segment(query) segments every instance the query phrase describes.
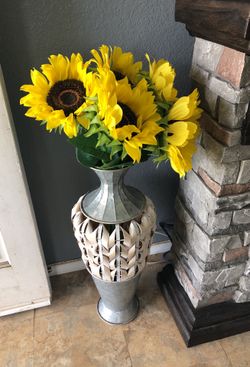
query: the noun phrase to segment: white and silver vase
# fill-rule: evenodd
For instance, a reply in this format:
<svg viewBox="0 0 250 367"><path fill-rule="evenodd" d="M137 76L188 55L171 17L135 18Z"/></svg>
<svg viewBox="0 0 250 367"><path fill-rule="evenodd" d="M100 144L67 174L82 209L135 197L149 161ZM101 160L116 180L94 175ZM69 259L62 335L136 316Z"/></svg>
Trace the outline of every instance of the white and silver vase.
<svg viewBox="0 0 250 367"><path fill-rule="evenodd" d="M97 174L100 180L100 188L81 197L72 209L72 221L75 235L82 254L82 258L88 270L92 276L101 298L98 303L98 312L101 318L110 323L115 324L127 323L135 318L139 309L139 302L135 294L141 273L144 267L155 228L156 218L154 207L151 201L135 188L125 185L124 177L128 169L108 170L93 169Z"/></svg>

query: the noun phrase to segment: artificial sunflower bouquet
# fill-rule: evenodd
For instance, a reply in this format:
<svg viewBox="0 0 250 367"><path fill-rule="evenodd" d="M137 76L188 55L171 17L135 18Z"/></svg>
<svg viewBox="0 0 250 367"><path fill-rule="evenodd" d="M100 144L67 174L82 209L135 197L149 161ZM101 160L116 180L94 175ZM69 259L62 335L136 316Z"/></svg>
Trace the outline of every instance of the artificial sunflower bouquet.
<svg viewBox="0 0 250 367"><path fill-rule="evenodd" d="M151 61L147 53L148 70L143 70L141 61L135 63L132 52L123 52L120 47L109 47L103 44L99 50L91 50L92 57L85 62L80 54L72 54L70 58L60 55L50 55L48 64L41 65L41 72L35 69L31 70L31 76L32 84L24 85L20 89L28 94L21 98L20 103L29 109L24 115L35 119L45 126L48 131L64 132L68 139L76 148L77 160L84 165L101 169L115 169L127 167L151 158L158 164L163 161L169 160L173 169L182 177L192 168L192 156L196 148L195 141L199 133L199 126L198 121L203 111L199 108L199 98L197 88L188 96L178 97L178 93L174 86L176 72L167 60Z"/></svg>

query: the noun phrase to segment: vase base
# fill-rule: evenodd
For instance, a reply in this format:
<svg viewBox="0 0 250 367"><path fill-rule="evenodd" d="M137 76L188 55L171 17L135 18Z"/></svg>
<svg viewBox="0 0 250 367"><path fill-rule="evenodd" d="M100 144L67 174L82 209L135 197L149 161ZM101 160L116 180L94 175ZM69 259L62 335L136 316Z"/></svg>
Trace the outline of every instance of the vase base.
<svg viewBox="0 0 250 367"><path fill-rule="evenodd" d="M126 324L132 321L137 317L139 310L139 299L135 296L132 301L127 308L121 311L114 311L106 307L101 298L99 300L97 306L97 311L100 318L104 321L110 324L116 325L117 324Z"/></svg>

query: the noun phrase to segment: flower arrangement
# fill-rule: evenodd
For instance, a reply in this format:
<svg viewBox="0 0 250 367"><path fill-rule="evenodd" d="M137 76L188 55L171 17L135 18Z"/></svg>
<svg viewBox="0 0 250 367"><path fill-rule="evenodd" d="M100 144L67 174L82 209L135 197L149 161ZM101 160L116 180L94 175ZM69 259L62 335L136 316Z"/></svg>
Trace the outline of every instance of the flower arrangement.
<svg viewBox="0 0 250 367"><path fill-rule="evenodd" d="M179 97L177 91L174 87L175 71L168 61L161 59L157 61L153 61L146 55L149 67L147 71L142 69L142 61L135 62L132 52L123 52L120 47L109 47L103 44L99 50L91 50L92 57L84 62L80 54L72 54L70 58L60 55L50 55L48 64L41 65L41 72L35 69L31 70L31 76L32 84L24 85L20 89L28 94L21 98L20 103L28 108L25 115L39 121L46 126L46 130L64 132L76 149L77 158L79 162L90 167L102 169L116 169L130 166L148 159L152 157L157 164L168 159L173 169L182 177L192 168L192 156L196 148L195 141L199 133L198 121L203 111L199 108L198 92L196 88L189 96Z"/></svg>

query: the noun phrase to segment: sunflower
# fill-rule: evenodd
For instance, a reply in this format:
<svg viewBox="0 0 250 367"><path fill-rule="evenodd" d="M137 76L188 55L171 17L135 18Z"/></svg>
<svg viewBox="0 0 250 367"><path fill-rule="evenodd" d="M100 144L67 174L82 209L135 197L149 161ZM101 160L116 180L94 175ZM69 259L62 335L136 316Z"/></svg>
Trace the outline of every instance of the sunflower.
<svg viewBox="0 0 250 367"><path fill-rule="evenodd" d="M169 123L166 134L166 150L172 167L182 178L192 167L192 156L196 149L195 141L199 133L199 127L197 121L201 115L202 111L198 106L199 102L198 98L199 96L196 88L189 96L179 98L172 106L168 114Z"/></svg>
<svg viewBox="0 0 250 367"><path fill-rule="evenodd" d="M192 157L196 150L196 147L195 140L192 140L188 142L186 146L182 147L182 148L170 145L167 147L167 151L171 166L174 171L178 173L181 178L184 177L187 172L192 169Z"/></svg>
<svg viewBox="0 0 250 367"><path fill-rule="evenodd" d="M199 98L199 94L197 89L195 89L189 96L185 96L180 98L174 103L169 111L168 115L168 119L169 121L178 120L187 120L195 122L199 119L203 110L202 109L198 107L200 102L198 98Z"/></svg>
<svg viewBox="0 0 250 367"><path fill-rule="evenodd" d="M172 124L168 127L166 139L167 143L167 147L166 150L172 167L182 178L192 167L192 156L196 150L196 143L195 145L196 138L199 132L199 129L197 124L190 121L179 121Z"/></svg>
<svg viewBox="0 0 250 367"><path fill-rule="evenodd" d="M154 97L152 93L147 91L146 86L146 81L142 79L136 87L132 88L126 77L118 83L115 78L115 74L110 71L102 73L100 83L102 87L98 93L98 99L100 115L104 125L108 128L110 134L113 139L122 142L126 153L132 158L134 163L141 161L141 150L144 145L157 145L156 135L164 129L159 126L157 122L161 116L156 112L157 107L154 101Z"/></svg>
<svg viewBox="0 0 250 367"><path fill-rule="evenodd" d="M174 82L176 74L175 71L169 62L163 59L156 62L155 60L151 63L148 53L146 57L149 63L149 76L156 92L160 97L164 99L168 102L175 101L177 96L177 91L174 87Z"/></svg>
<svg viewBox="0 0 250 367"><path fill-rule="evenodd" d="M78 122L81 123L81 120L77 121L77 117L87 105L86 98L95 94L95 86L92 73L87 73L87 69L89 62L84 64L81 55L72 53L70 59L60 54L49 56L49 64L43 64L41 67L42 72L35 69L31 70L31 76L32 84L22 86L21 90L29 94L21 98L20 103L29 108L25 114L26 116L34 118L39 121L46 121L46 129L50 131L57 128L63 129L65 134L70 138L76 136L78 131Z"/></svg>
<svg viewBox="0 0 250 367"><path fill-rule="evenodd" d="M126 77L132 84L136 83L137 76L139 72L142 68L142 62L138 62L134 63L134 58L132 52L123 52L121 48L114 45L113 51L112 48L106 45L102 45L99 49L100 53L94 49L91 52L94 58L92 61L96 63L99 72L103 69L107 71L109 69L113 71L118 81Z"/></svg>

